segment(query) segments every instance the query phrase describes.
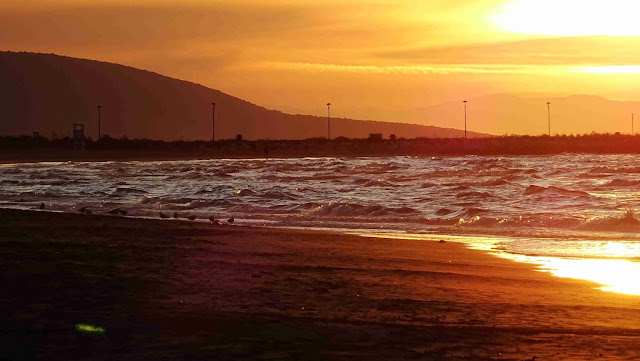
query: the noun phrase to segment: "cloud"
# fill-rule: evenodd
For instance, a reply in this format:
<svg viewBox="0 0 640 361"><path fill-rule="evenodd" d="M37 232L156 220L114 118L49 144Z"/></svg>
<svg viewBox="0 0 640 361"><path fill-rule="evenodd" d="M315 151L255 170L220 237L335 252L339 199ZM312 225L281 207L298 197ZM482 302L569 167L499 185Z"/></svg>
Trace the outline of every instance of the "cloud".
<svg viewBox="0 0 640 361"><path fill-rule="evenodd" d="M110 46L118 47L167 48L182 44L201 41L214 41L218 43L243 41L249 39L276 36L304 27L310 16L302 9L290 7L279 8L268 6L245 7L224 4L194 7L190 6L79 6L71 8L0 11L0 42L6 46L14 46L19 45L32 46L36 45L54 47L61 46L73 46L87 48L102 48Z"/></svg>
<svg viewBox="0 0 640 361"><path fill-rule="evenodd" d="M526 64L549 65L613 65L640 64L640 53L634 50L640 46L640 38L618 37L594 36L590 37L560 37L542 38L514 41L456 46L434 47L401 49L376 52L372 55L390 61L439 64L443 63L456 64L474 63L489 64Z"/></svg>
<svg viewBox="0 0 640 361"><path fill-rule="evenodd" d="M571 71L575 68L560 66L500 64L446 64L424 65L393 65L389 66L367 65L319 64L321 63L288 63L267 62L263 63L256 63L247 66L256 69L291 70L314 72L341 72L360 73L383 74L432 74L445 75L455 73L501 74L559 74Z"/></svg>

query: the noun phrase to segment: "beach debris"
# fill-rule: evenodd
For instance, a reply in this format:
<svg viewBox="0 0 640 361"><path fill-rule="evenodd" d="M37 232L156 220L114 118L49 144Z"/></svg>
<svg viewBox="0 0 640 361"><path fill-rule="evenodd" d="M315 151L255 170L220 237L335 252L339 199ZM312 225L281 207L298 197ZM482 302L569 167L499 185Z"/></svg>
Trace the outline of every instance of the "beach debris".
<svg viewBox="0 0 640 361"><path fill-rule="evenodd" d="M43 210L45 208L45 204L43 203L41 203L39 207L39 209Z"/></svg>
<svg viewBox="0 0 640 361"><path fill-rule="evenodd" d="M85 212L85 214L90 215L93 213L91 210L87 209Z"/></svg>
<svg viewBox="0 0 640 361"><path fill-rule="evenodd" d="M88 210L87 209L86 207L83 207L77 211L81 212L79 213L84 213Z"/></svg>
<svg viewBox="0 0 640 361"><path fill-rule="evenodd" d="M228 223L233 223L234 221L234 217L232 217L228 219Z"/></svg>
<svg viewBox="0 0 640 361"><path fill-rule="evenodd" d="M116 208L112 210L107 212L108 214L117 215L120 213L120 209L118 208Z"/></svg>
<svg viewBox="0 0 640 361"><path fill-rule="evenodd" d="M118 209L119 213L124 216L128 215L127 214L127 211L126 210Z"/></svg>
<svg viewBox="0 0 640 361"><path fill-rule="evenodd" d="M197 216L193 215L191 215L186 218L192 221L196 220L197 218Z"/></svg>
<svg viewBox="0 0 640 361"><path fill-rule="evenodd" d="M177 212L174 212L173 217L174 218L176 218L176 220L179 216Z"/></svg>
<svg viewBox="0 0 640 361"><path fill-rule="evenodd" d="M160 218L165 219L170 218L170 216L162 212L159 212L159 214Z"/></svg>
<svg viewBox="0 0 640 361"><path fill-rule="evenodd" d="M442 239L438 241L440 242L438 243L446 243L446 241Z"/></svg>
<svg viewBox="0 0 640 361"><path fill-rule="evenodd" d="M107 331L104 328L92 325L80 323L79 323L75 325L75 330L78 332L86 334L103 334Z"/></svg>
<svg viewBox="0 0 640 361"><path fill-rule="evenodd" d="M210 216L209 216L208 219L211 223L213 225L219 225L223 224L218 220L214 218L216 217Z"/></svg>

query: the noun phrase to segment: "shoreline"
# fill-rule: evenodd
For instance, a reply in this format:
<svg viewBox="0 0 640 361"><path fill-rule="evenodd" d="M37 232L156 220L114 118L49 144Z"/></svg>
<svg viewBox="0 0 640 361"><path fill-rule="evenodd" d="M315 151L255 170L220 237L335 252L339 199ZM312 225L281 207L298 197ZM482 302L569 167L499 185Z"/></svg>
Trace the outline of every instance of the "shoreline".
<svg viewBox="0 0 640 361"><path fill-rule="evenodd" d="M93 215L8 210L0 209L0 263L4 282L12 287L0 297L4 336L0 344L3 358L93 358L98 357L172 359L190 356L223 359L251 358L356 359L388 360L414 358L475 360L574 359L631 359L640 357L640 302L639 298L593 290L594 283L559 278L537 271L534 266L505 260L454 242L439 243L417 240L373 239L349 234L200 224ZM78 334L73 327L80 323L98 326L107 331L100 337Z"/></svg>
<svg viewBox="0 0 640 361"><path fill-rule="evenodd" d="M354 236L366 238L434 242L445 239L449 242L454 242L468 249L485 253L501 259L534 266L536 271L550 274L555 277L566 278L592 283L595 289L605 292L611 292L628 296L640 296L640 287L630 286L629 282L618 279L615 275L581 271L579 269L590 263L595 267L616 268L624 267L626 276L640 276L640 264L638 257L630 257L599 255L560 254L552 255L511 252L504 248L507 244L521 240L552 240L560 238L568 241L573 239L614 242L628 241L629 237L625 234L592 235L560 231L556 234L552 233L542 237L534 230L516 234L512 233L491 233L482 228L476 229L466 229L456 232L448 228L434 229L432 233L402 233L397 230L339 228L292 226L279 226L271 224L260 224L261 220L253 220L249 223L236 220L233 226L222 220L220 226L239 228L251 231L265 230L275 232L298 232L314 234L328 234L336 236ZM207 227L212 224L203 218L188 220L183 218L162 220L154 216L141 216L129 215L125 217L113 216L105 214L86 215L99 217L135 219L146 221L177 222ZM8 208L0 207L0 211L39 212L85 216L79 213L57 210L45 210L22 208Z"/></svg>

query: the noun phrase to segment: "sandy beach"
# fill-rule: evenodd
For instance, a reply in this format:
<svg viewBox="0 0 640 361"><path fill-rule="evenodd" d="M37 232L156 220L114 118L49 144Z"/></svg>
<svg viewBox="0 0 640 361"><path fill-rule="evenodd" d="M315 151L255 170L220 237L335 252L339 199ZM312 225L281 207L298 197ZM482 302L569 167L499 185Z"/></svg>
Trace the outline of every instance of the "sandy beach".
<svg viewBox="0 0 640 361"><path fill-rule="evenodd" d="M3 290L0 296L1 327L0 360L58 359L177 360L285 359L386 360L416 359L429 360L529 360L536 356L538 360L635 360L640 358L640 298L593 290L594 284L554 277L529 265L508 261L457 243L373 238L320 232L222 226L193 222L149 220L107 216L0 210L0 262ZM74 328L81 323L104 328L104 333L80 333Z"/></svg>

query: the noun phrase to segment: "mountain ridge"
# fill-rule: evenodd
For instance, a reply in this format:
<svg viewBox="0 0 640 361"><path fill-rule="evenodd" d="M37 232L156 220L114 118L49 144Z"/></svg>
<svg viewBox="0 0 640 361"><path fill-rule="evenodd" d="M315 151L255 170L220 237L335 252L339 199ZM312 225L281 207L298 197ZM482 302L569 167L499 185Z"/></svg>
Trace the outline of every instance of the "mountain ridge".
<svg viewBox="0 0 640 361"><path fill-rule="evenodd" d="M300 139L326 136L326 117L287 114L277 110L267 108L194 82L173 78L154 72L120 64L65 56L54 54L2 51L0 55L0 74L5 81L0 83L0 105L4 110L3 120L0 124L0 135L30 134L37 131L43 136L55 133L61 136L69 135L73 123L84 123L86 136L97 137L97 105L101 105L101 122L102 134L135 138L150 138L168 140L184 139L188 140L211 139L211 101L216 103L216 139L231 138L240 133L247 139ZM400 137L463 137L463 130L413 124L339 118L331 118L331 137L365 138L370 133L382 133L386 137L393 133ZM483 137L488 135L469 131L469 137Z"/></svg>

